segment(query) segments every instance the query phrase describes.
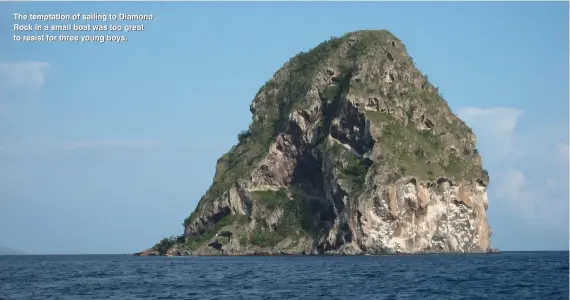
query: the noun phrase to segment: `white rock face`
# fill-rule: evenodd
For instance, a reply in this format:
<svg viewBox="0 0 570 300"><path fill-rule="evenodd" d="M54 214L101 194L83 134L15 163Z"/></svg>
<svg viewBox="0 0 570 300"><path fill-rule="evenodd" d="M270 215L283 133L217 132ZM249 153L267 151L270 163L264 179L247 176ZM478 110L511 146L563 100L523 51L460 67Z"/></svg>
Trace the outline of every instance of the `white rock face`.
<svg viewBox="0 0 570 300"><path fill-rule="evenodd" d="M396 252L407 253L448 252L459 252L466 253L487 251L490 246L490 229L487 224L485 207L487 202L487 193L485 188L476 184L474 188L466 188L470 184L461 182L459 186L444 181L431 187L426 187L427 183L418 184L411 182L397 184L372 193L377 200L375 204L370 200L361 201L362 205L357 208L362 215L361 220L359 243L365 251L388 253Z"/></svg>

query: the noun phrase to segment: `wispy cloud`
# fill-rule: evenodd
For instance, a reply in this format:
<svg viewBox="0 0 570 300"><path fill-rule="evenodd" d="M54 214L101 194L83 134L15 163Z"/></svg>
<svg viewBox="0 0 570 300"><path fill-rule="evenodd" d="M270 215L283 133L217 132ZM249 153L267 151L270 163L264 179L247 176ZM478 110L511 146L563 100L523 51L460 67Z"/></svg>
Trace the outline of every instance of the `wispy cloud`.
<svg viewBox="0 0 570 300"><path fill-rule="evenodd" d="M520 170L512 169L508 169L505 173L499 180L498 185L502 186L497 191L496 196L502 199L512 202L511 204L517 207L517 210L521 212L525 218L529 218L530 219L535 217L535 209L537 197L528 187L528 183L524 174Z"/></svg>
<svg viewBox="0 0 570 300"><path fill-rule="evenodd" d="M564 164L568 164L570 154L569 147L568 143L560 143L556 145L556 149L560 163Z"/></svg>
<svg viewBox="0 0 570 300"><path fill-rule="evenodd" d="M568 177L566 176L564 180L566 184L554 178L550 178L544 181L538 181L528 180L523 171L512 169L508 169L496 184L501 188L496 189L496 195L499 200L507 201L511 207L529 222L529 223L538 228L560 228L568 225L568 196L563 192L568 190Z"/></svg>
<svg viewBox="0 0 570 300"><path fill-rule="evenodd" d="M160 145L160 141L152 139L130 140L122 140L116 139L108 140L105 139L101 140L88 140L71 142L56 144L54 148L58 149L69 150L94 149L92 148L152 148L156 147Z"/></svg>
<svg viewBox="0 0 570 300"><path fill-rule="evenodd" d="M49 63L43 62L0 62L0 83L3 89L17 89L21 88L30 89L35 89L43 87L46 82L46 70L50 67Z"/></svg>
<svg viewBox="0 0 570 300"><path fill-rule="evenodd" d="M26 62L0 62L0 121L12 123L18 123L28 115L22 112L29 103L38 97L39 93L46 83L46 71L50 68L50 64L46 62L41 62L30 61ZM7 127L8 123L2 125Z"/></svg>
<svg viewBox="0 0 570 300"><path fill-rule="evenodd" d="M517 122L525 115L521 110L514 108L509 108L503 107L486 109L473 107L466 107L458 110L458 116L475 129L479 139L483 138L482 144L488 143L493 145L493 156L501 160L516 151L516 138L515 134Z"/></svg>
<svg viewBox="0 0 570 300"><path fill-rule="evenodd" d="M146 149L155 148L161 146L161 141L154 139L95 139L91 140L85 140L66 142L35 142L22 144L6 145L0 145L0 155L28 155L52 153L89 150L106 149L129 149L133 150L140 149Z"/></svg>

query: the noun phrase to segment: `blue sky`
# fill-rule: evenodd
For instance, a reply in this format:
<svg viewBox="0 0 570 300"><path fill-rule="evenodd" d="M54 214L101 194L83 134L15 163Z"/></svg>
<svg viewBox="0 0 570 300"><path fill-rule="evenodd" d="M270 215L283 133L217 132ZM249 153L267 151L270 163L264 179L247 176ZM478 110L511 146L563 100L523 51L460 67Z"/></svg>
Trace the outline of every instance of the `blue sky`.
<svg viewBox="0 0 570 300"><path fill-rule="evenodd" d="M505 250L568 249L568 43L568 3L385 3L0 3L0 37L3 41L0 61L0 244L34 253L128 253L145 249L163 237L182 233L182 224L212 181L216 160L236 142L237 132L248 127L251 117L248 106L261 85L290 58L333 36L360 29L387 29L402 39L420 69L440 88L449 104L478 134L479 148L491 177L489 218L494 231L492 244ZM128 33L129 42L118 44L13 43L13 13L153 13L156 19L146 23L146 31Z"/></svg>

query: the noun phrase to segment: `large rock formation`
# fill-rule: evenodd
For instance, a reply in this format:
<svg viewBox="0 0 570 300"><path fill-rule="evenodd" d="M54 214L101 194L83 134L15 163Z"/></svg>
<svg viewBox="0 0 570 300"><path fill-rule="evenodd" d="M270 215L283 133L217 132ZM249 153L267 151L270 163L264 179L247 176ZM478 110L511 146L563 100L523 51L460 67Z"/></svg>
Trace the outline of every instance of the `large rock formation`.
<svg viewBox="0 0 570 300"><path fill-rule="evenodd" d="M488 207L487 188L489 178L476 147L476 137L468 126L453 113L439 92L415 66L403 43L388 31L358 31L325 42L308 52L299 54L286 63L258 92L250 107L254 119L249 128L238 135L239 143L218 160L213 182L193 213L184 222L185 229L183 237L163 242L148 253L177 255L319 253L359 254L452 252L467 253L489 251L491 231L485 215Z"/></svg>

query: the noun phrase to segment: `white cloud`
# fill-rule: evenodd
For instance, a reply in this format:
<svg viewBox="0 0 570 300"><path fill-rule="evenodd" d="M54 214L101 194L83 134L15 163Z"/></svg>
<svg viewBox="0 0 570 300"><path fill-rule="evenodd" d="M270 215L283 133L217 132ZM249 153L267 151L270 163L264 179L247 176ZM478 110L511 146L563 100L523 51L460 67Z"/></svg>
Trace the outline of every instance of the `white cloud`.
<svg viewBox="0 0 570 300"><path fill-rule="evenodd" d="M535 211L537 202L537 197L530 189L529 191L528 183L525 176L521 170L509 169L500 179L496 186L501 187L496 189L496 196L499 198L510 202L525 218L532 219L536 217Z"/></svg>
<svg viewBox="0 0 570 300"><path fill-rule="evenodd" d="M3 90L8 88L13 89L37 89L43 87L46 82L46 77L45 73L49 66L49 63L43 62L0 62L0 83Z"/></svg>
<svg viewBox="0 0 570 300"><path fill-rule="evenodd" d="M520 110L513 108L484 108L466 107L458 110L458 116L472 127L478 138L478 147L481 153L486 167L490 172L491 179L490 194L491 200L501 201L510 207L511 211L526 219L533 227L551 226L551 228L568 223L568 147L567 136L559 131L553 131L546 128L540 128L540 124L533 126L541 134L533 136L527 132L521 134L517 129L517 125L525 114Z"/></svg>
<svg viewBox="0 0 570 300"><path fill-rule="evenodd" d="M568 200L564 193L560 193L558 188L563 188L567 190L568 186L564 187L557 182L552 186L554 182L549 179L545 183L529 181L521 170L509 169L500 179L495 186L495 195L498 200L507 201L511 208L527 220L531 224L535 227L550 228L557 228L568 224Z"/></svg>
<svg viewBox="0 0 570 300"><path fill-rule="evenodd" d="M473 107L467 107L458 109L458 114L463 120L468 121L479 122L479 124L484 124L493 128L497 133L514 133L514 132L518 118L523 116L524 114L521 110L513 108L508 108L504 107L500 108L494 108L484 109Z"/></svg>
<svg viewBox="0 0 570 300"><path fill-rule="evenodd" d="M545 184L546 187L550 188L554 188L558 186L559 185L559 181L555 178L551 177L551 178L546 179Z"/></svg>
<svg viewBox="0 0 570 300"><path fill-rule="evenodd" d="M0 62L0 121L6 124L1 124L5 127L10 123L18 123L20 119L25 119L28 114L24 112L29 105L29 101L32 101L37 98L40 91L46 84L46 73L51 64L44 62L31 62Z"/></svg>
<svg viewBox="0 0 570 300"><path fill-rule="evenodd" d="M458 109L458 116L470 126L474 128L478 138L480 140L479 144L489 144L493 145L493 152L488 154L494 156L490 158L500 160L516 152L515 143L516 145L515 134L516 125L519 119L524 115L522 111L514 108L494 108L484 109L472 107Z"/></svg>

